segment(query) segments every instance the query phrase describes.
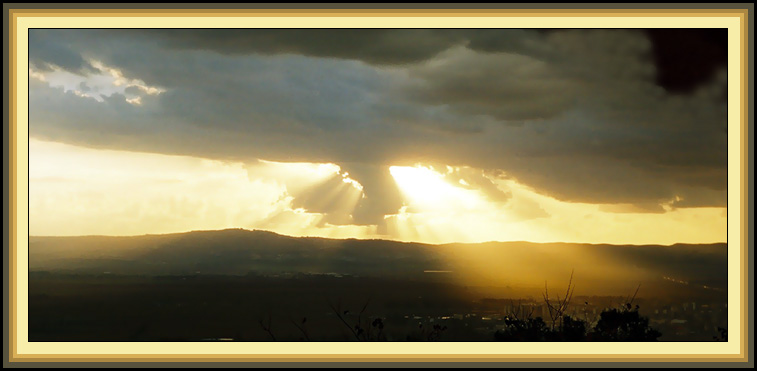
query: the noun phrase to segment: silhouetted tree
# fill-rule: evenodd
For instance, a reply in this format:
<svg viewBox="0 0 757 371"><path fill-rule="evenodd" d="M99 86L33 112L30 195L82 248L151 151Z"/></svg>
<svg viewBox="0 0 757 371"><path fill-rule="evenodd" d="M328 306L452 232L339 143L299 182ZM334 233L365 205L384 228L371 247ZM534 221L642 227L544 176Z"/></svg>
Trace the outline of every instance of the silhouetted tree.
<svg viewBox="0 0 757 371"><path fill-rule="evenodd" d="M556 326L561 327L563 318L567 317L564 314L567 310L574 291L575 285L572 284L573 274L572 270L565 296L561 299L558 293L557 298L557 302L550 301L550 298L547 284L545 281L545 292L543 295L544 300L549 312L552 326L552 330L554 330Z"/></svg>

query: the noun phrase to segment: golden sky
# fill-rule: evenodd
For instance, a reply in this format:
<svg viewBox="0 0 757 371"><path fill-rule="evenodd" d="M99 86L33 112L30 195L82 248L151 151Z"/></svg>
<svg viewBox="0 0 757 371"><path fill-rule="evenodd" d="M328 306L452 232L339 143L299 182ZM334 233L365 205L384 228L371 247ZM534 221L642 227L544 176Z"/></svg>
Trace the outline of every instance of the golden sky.
<svg viewBox="0 0 757 371"><path fill-rule="evenodd" d="M55 30L35 29L29 32L30 234L35 235L131 235L231 228L265 229L289 235L346 238L383 238L434 243L511 240L640 244L705 243L726 241L727 164L725 30L483 29L456 30L392 29L328 30L204 29Z"/></svg>
<svg viewBox="0 0 757 371"><path fill-rule="evenodd" d="M233 228L263 229L294 236L316 236L336 238L381 238L432 243L496 241L575 242L631 244L657 244L719 242L725 241L726 225L725 208L688 208L655 213L612 210L604 205L564 202L538 193L512 179L492 179L493 183L511 193L506 203L491 200L482 190L469 186L464 177L454 178L450 169L435 169L422 165L389 167L401 195L403 206L394 213L385 216L386 227L382 232L374 225L336 225L323 222L324 215L295 207L293 199L308 190L329 183L333 189L331 210L351 213L364 194L360 185L341 172L339 166L330 164L258 162L251 164L219 161L193 157L93 149L33 139L30 143L30 235L136 235Z"/></svg>

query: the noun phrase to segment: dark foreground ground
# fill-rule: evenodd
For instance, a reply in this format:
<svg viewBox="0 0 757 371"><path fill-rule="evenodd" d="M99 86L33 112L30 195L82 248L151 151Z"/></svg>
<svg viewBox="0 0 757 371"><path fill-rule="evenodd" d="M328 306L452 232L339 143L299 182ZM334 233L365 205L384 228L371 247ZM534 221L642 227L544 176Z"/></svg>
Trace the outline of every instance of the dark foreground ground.
<svg viewBox="0 0 757 371"><path fill-rule="evenodd" d="M35 272L30 275L29 314L29 341L352 341L356 340L403 341L494 341L494 333L503 326L503 316L514 314L549 317L540 293L511 299L499 297L475 288L440 282L383 279L321 275L263 276L170 276L162 277L98 275L72 275ZM662 333L659 341L711 341L719 334L717 327L727 327L726 299L716 295L688 300L640 297L634 300L640 314L650 319L650 326ZM572 316L593 323L603 309L620 306L628 298L574 296L568 311Z"/></svg>

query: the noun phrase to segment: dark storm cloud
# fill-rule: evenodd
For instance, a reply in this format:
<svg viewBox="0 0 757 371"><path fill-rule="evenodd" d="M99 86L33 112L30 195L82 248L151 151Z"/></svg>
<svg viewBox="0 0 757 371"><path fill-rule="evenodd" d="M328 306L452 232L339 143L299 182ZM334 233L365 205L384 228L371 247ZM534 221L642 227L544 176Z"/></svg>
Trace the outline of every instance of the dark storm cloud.
<svg viewBox="0 0 757 371"><path fill-rule="evenodd" d="M654 43L643 30L368 30L33 30L30 52L35 65L53 65L90 75L89 59L120 69L126 76L166 90L158 95L145 95L131 86L123 94L142 97L142 106L127 104L125 95L114 94L99 102L32 80L30 99L30 131L33 136L102 148L114 148L247 161L259 158L276 161L335 162L365 187L365 196L351 215L336 209L344 195L322 204L312 195L302 194L296 204L310 210L333 211L333 223L375 224L402 205L387 166L419 162L498 170L543 193L568 201L635 205L643 210L660 211L662 202L677 207L725 206L726 164L726 107L719 94L725 85L724 73L715 73L683 95L672 94L658 82ZM496 190L475 174L450 174L484 191L491 200L507 202L509 193Z"/></svg>
<svg viewBox="0 0 757 371"><path fill-rule="evenodd" d="M679 93L690 93L702 84L712 79L727 63L727 29L650 29L645 31L653 45L653 54L658 73L656 80L658 84L670 92ZM719 91L721 100L726 97L725 91Z"/></svg>
<svg viewBox="0 0 757 371"><path fill-rule="evenodd" d="M512 39L516 33L498 35L491 31L484 36L479 34L473 35L483 39L504 40L497 44L492 41L478 48L490 52L480 53L468 48L453 48L431 61L411 67L411 74L422 82L409 88L412 98L430 104L448 104L462 112L488 115L508 123L517 123L554 118L579 105L591 104L596 99L620 99L600 106L613 113L638 99L637 90L648 87L645 83L654 80L654 65L649 57L651 45L641 32L618 30L558 30L547 33L524 32L519 43Z"/></svg>
<svg viewBox="0 0 757 371"><path fill-rule="evenodd" d="M520 123L525 120L541 120L551 118L567 110L574 105L575 96L581 88L581 82L568 79L553 71L548 64L537 59L523 55L499 53L482 55L469 49L461 48L451 50L439 59L411 67L411 75L416 78L414 85L409 84L406 94L411 99L425 104L438 105L451 105L453 109L463 113L475 115L484 114L505 122Z"/></svg>
<svg viewBox="0 0 757 371"><path fill-rule="evenodd" d="M43 70L50 70L53 65L73 72L80 73L89 68L89 63L85 61L79 51L73 49L68 45L57 37L54 33L47 32L40 30L30 30L29 35L29 62L38 69Z"/></svg>
<svg viewBox="0 0 757 371"><path fill-rule="evenodd" d="M265 29L252 31L235 29L211 30L194 29L192 30L149 30L146 35L160 38L170 47L197 50L209 50L226 54L294 54L318 57L353 59L373 64L407 64L426 60L453 45L465 41L463 35L456 31L413 29L415 30L391 29Z"/></svg>

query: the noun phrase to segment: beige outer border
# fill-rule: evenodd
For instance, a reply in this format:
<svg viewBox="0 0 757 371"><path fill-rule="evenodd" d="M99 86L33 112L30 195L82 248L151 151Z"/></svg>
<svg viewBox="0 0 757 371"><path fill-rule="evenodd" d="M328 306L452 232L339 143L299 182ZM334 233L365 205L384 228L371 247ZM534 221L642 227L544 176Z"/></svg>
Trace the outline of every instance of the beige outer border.
<svg viewBox="0 0 757 371"><path fill-rule="evenodd" d="M745 298L749 288L746 280L747 258L747 131L747 10L484 10L293 10L129 10L9 10L11 91L10 114L11 207L10 240L10 361L200 361L430 361L434 360L489 361L633 361L680 362L685 360L731 362L746 362L747 314ZM218 27L218 19L222 20L221 27L251 27L250 17L254 17L254 27L285 27L296 22L296 27L388 27L426 28L467 27L533 27L545 24L551 27L560 22L560 28L729 27L729 97L741 97L729 99L729 112L740 112L729 116L729 132L741 134L729 137L729 196L728 211L729 218L740 222L729 224L728 236L732 247L738 242L739 249L729 249L729 298L739 297L740 301L729 307L729 323L729 333L738 335L726 343L590 343L593 352L586 352L586 344L572 343L496 343L495 352L489 343L379 344L336 343L237 343L233 344L199 343L30 343L25 340L27 319L25 296L27 292L26 275L18 276L18 266L26 266L26 254L17 253L27 248L28 225L17 223L27 219L28 183L27 149L28 125L18 125L27 121L27 29L36 27L86 28L97 27ZM332 354L336 347L345 353ZM119 354L126 347L133 352Z"/></svg>

